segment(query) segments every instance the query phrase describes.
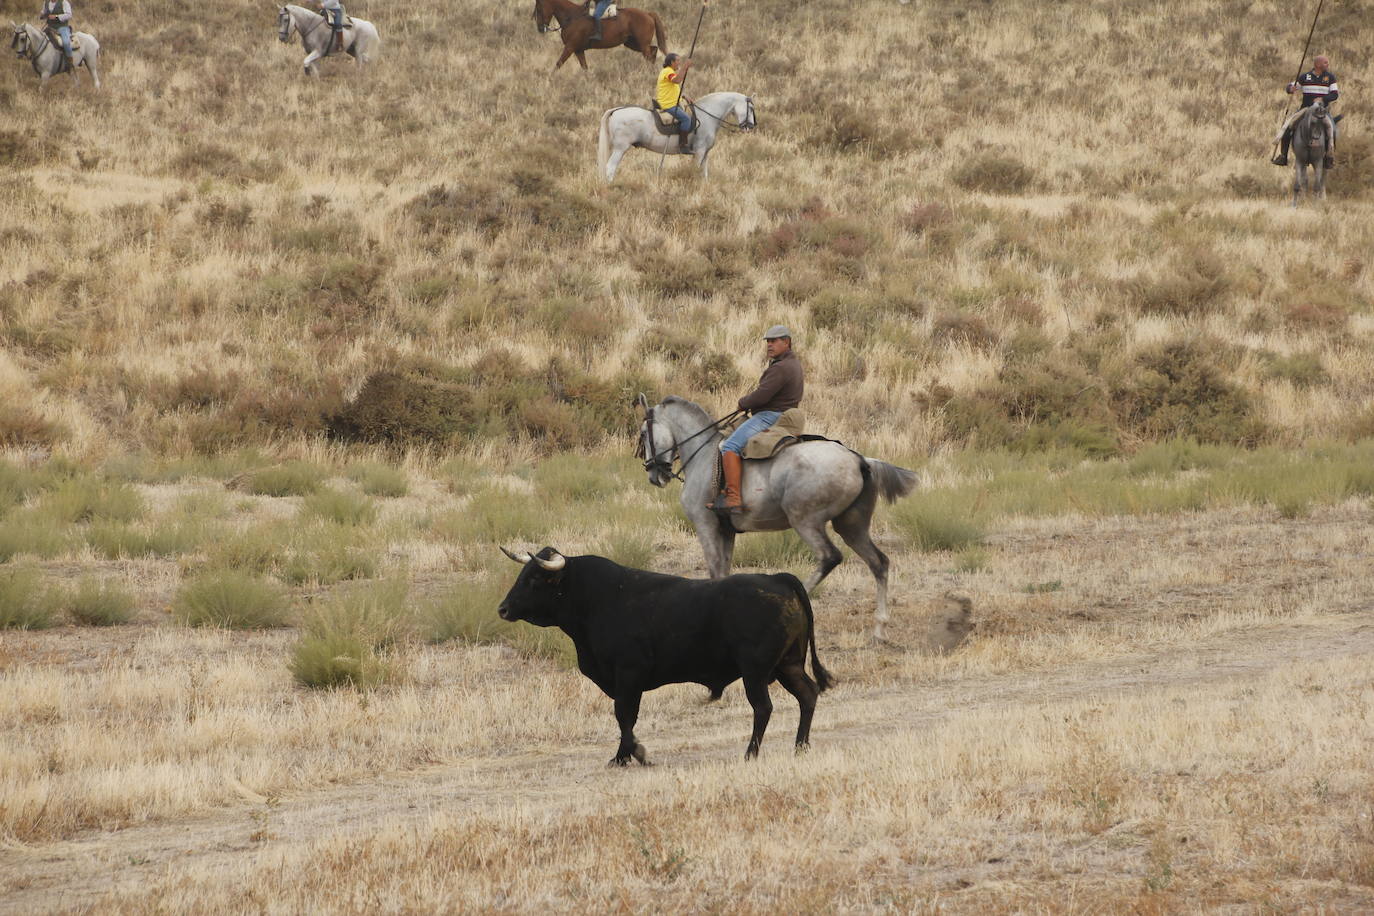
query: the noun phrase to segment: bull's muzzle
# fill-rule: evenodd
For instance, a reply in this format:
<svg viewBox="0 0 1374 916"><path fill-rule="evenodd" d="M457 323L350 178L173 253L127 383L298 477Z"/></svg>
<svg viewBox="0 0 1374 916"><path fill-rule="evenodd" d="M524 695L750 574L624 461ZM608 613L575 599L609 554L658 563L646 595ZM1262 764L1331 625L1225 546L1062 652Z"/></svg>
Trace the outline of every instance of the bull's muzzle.
<svg viewBox="0 0 1374 916"><path fill-rule="evenodd" d="M509 606L506 602L504 602L497 608L498 616L502 619L508 621L512 619Z"/></svg>

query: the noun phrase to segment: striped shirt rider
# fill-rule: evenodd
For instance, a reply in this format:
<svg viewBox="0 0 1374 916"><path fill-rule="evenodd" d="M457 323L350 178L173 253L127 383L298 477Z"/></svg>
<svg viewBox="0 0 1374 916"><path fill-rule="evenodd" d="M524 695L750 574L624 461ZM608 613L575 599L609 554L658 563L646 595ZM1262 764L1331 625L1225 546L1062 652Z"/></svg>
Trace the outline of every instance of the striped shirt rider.
<svg viewBox="0 0 1374 916"><path fill-rule="evenodd" d="M1301 90L1301 101L1299 107L1284 126L1279 139L1281 146L1280 153L1272 160L1276 165L1285 166L1289 164L1288 153L1292 140L1294 126L1305 110L1320 100L1327 108L1327 150L1324 160L1324 169L1334 168L1334 153L1336 137L1336 124L1328 109L1340 97L1336 75L1328 69L1330 60L1324 55L1318 55L1313 62L1313 68L1285 86L1289 95Z"/></svg>

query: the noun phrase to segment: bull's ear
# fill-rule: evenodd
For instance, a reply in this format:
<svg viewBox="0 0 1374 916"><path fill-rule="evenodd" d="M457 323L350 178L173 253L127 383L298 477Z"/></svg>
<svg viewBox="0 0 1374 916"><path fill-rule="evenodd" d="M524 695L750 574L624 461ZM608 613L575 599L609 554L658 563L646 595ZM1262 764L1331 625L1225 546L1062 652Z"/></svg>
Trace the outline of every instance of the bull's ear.
<svg viewBox="0 0 1374 916"><path fill-rule="evenodd" d="M519 555L514 554L503 546L499 548L509 559L523 565L529 562L531 558L530 554L526 553Z"/></svg>

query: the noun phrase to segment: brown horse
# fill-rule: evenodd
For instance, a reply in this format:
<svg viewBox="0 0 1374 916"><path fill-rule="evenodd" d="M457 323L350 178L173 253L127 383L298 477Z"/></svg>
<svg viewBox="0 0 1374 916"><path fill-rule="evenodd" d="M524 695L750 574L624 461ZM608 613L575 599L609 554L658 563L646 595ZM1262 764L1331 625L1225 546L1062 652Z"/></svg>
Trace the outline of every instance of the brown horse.
<svg viewBox="0 0 1374 916"><path fill-rule="evenodd" d="M635 8L620 7L616 19L603 19L603 37L595 42L589 41L596 25L588 12L589 2L576 3L569 0L535 0L533 17L540 33L548 31L551 18L557 20L564 47L554 69L561 67L571 55L575 54L584 70L589 69L583 53L590 49L608 49L623 45L632 50L642 53L650 65L654 65L659 51L667 54L666 35L662 21L656 13Z"/></svg>

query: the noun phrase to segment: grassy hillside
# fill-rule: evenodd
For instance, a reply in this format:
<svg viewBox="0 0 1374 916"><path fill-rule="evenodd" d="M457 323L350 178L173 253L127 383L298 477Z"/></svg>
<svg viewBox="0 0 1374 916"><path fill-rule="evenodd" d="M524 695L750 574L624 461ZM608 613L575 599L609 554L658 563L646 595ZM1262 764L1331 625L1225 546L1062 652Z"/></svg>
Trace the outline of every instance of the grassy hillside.
<svg viewBox="0 0 1374 916"><path fill-rule="evenodd" d="M811 4L717 0L707 13L692 90L740 89L756 98L762 130L722 138L709 185L676 160L655 181L653 156L636 151L611 189L594 175L596 121L603 108L646 99L654 72L628 51L594 54L590 75L568 68L549 78L557 37L537 35L523 2L416 8L354 3L382 31L383 61L360 80L350 64L330 61L319 83L300 75L300 48L277 43L271 4L77 4L78 19L103 41L106 90L58 82L44 96L19 60L0 69L0 444L99 458L128 451L181 455L334 436L444 446L526 437L539 449L622 448L631 392L683 393L722 413L761 367L759 329L786 321L807 359L814 426L877 452L915 454L942 445L1072 446L1094 456L1134 451L1141 442L1176 435L1243 444L1365 435L1374 429L1364 396L1374 378L1370 352L1371 151L1358 112L1366 85L1355 65L1371 37L1367 4L1345 3L1326 11L1314 46L1332 55L1352 116L1328 206L1285 209L1286 173L1265 162L1302 26L1281 3ZM698 7L664 6L671 48L686 50ZM30 18L29 4L2 0L0 16Z"/></svg>

